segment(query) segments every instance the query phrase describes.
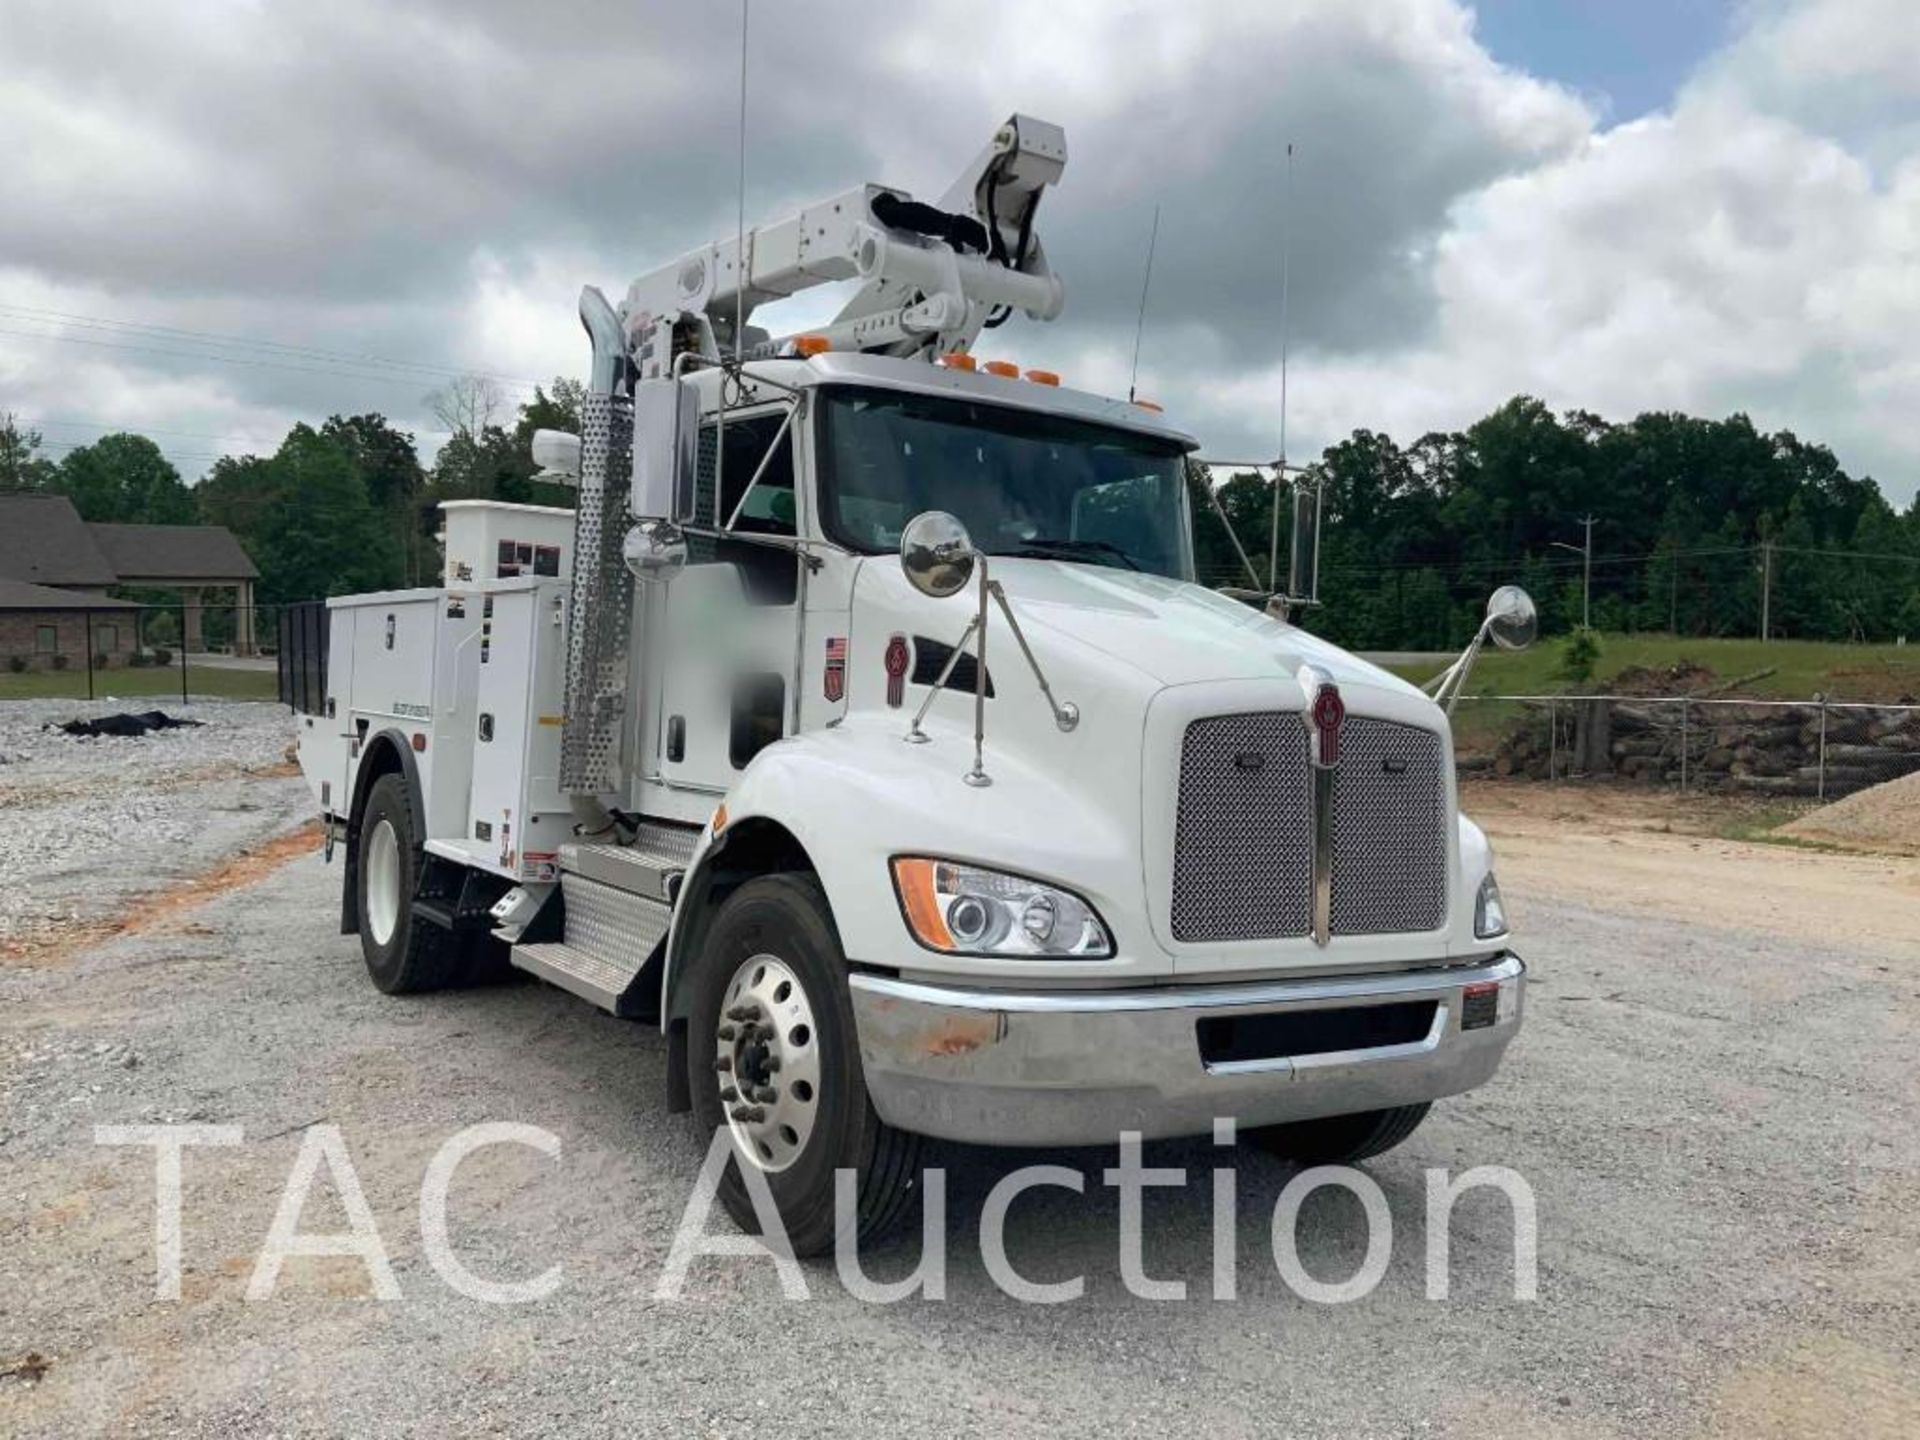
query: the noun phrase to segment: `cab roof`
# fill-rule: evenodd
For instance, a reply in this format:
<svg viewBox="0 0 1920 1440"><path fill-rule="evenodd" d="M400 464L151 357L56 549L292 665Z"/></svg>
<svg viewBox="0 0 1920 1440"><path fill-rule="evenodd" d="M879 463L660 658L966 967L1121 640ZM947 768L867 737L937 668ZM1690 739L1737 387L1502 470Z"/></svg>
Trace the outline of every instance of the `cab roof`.
<svg viewBox="0 0 1920 1440"><path fill-rule="evenodd" d="M750 362L746 367L747 377L762 376L775 384L799 388L838 384L871 386L929 395L963 398L985 404L1056 414L1154 436L1190 451L1198 447L1196 437L1168 423L1160 413L1126 400L1031 381L927 363L920 359L826 351L807 359L785 359ZM707 384L717 385L718 370L695 371L695 378L717 377ZM763 393L757 399L772 399Z"/></svg>

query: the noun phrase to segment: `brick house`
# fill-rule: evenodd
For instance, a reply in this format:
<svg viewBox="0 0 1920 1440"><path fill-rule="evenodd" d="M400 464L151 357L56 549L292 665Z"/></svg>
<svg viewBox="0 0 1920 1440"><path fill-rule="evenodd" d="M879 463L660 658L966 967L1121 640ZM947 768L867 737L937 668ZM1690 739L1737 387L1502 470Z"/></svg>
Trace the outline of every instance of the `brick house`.
<svg viewBox="0 0 1920 1440"><path fill-rule="evenodd" d="M201 650L203 595L209 589L232 591L236 608L235 652L253 654L255 642L252 587L259 574L230 530L215 526L89 524L82 520L69 499L55 494L0 494L0 666L55 669L54 655L65 655L67 665L84 669L88 653L107 656L109 664L123 663L139 648L138 605L109 596L113 587L136 586L172 590L181 596L184 649ZM96 643L87 649L90 626Z"/></svg>
<svg viewBox="0 0 1920 1440"><path fill-rule="evenodd" d="M60 668L60 656L70 668L85 670L89 654L106 657L107 665L125 665L136 649L138 607L131 602L0 578L0 665L9 670Z"/></svg>

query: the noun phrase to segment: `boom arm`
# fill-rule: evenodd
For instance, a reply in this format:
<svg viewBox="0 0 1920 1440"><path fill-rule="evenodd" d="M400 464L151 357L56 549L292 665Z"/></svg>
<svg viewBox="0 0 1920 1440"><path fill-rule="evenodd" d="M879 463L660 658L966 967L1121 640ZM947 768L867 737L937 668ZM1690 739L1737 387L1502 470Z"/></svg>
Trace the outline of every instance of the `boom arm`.
<svg viewBox="0 0 1920 1440"><path fill-rule="evenodd" d="M867 282L830 325L814 330L837 349L929 356L967 349L986 326L998 323L1016 309L1043 321L1057 316L1063 305L1062 285L1049 269L1033 223L1043 189L1059 178L1065 163L1065 136L1059 127L1016 114L998 132L934 207L873 183L857 187L782 220L711 244L632 282L619 316L640 379L668 375L675 356L690 349L718 361L723 349L751 358L781 354L792 339L774 340L748 325L744 336L734 337L736 314L827 282L858 278Z"/></svg>

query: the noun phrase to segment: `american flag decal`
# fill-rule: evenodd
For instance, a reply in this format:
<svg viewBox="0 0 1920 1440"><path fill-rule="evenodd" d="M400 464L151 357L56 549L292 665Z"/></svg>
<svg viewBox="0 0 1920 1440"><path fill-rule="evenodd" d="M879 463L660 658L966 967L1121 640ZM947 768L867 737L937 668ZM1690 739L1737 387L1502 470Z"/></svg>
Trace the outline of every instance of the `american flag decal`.
<svg viewBox="0 0 1920 1440"><path fill-rule="evenodd" d="M826 700L832 703L838 703L844 698L848 643L845 636L826 638L826 657L823 675L823 690Z"/></svg>

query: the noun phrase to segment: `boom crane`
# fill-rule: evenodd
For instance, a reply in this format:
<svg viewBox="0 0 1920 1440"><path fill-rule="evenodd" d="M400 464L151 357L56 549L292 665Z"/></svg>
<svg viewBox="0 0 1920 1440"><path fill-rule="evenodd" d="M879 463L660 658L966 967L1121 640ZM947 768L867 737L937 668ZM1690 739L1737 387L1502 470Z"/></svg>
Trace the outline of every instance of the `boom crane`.
<svg viewBox="0 0 1920 1440"><path fill-rule="evenodd" d="M868 182L777 221L702 247L633 281L617 314L637 379L671 376L678 357L761 359L793 353L797 337L775 338L749 324L735 337L736 316L749 317L758 306L830 282L857 278L866 282L829 325L809 331L835 350L932 358L969 348L981 332L1018 310L1036 319L1053 320L1064 306L1064 288L1049 267L1033 222L1043 191L1061 175L1066 159L1064 132L1057 126L1018 113L1005 122L935 205L919 201L901 190ZM605 315L605 300L591 286L582 298L582 317Z"/></svg>

